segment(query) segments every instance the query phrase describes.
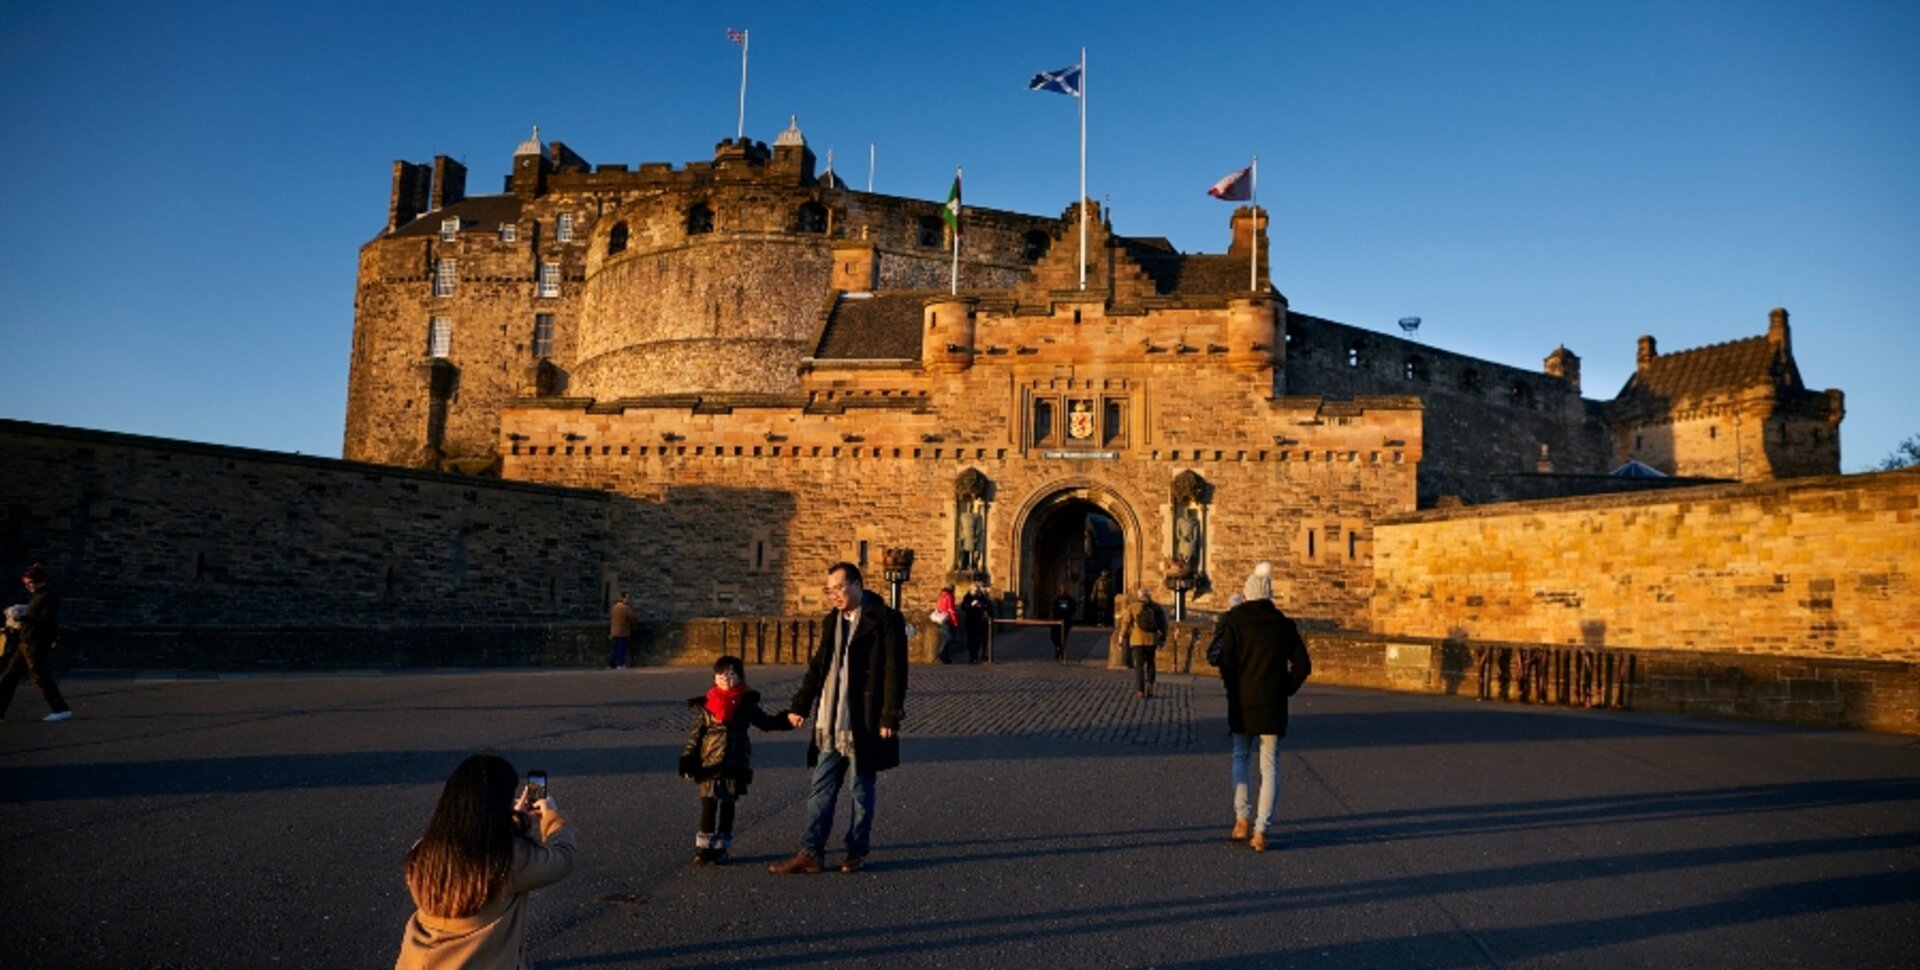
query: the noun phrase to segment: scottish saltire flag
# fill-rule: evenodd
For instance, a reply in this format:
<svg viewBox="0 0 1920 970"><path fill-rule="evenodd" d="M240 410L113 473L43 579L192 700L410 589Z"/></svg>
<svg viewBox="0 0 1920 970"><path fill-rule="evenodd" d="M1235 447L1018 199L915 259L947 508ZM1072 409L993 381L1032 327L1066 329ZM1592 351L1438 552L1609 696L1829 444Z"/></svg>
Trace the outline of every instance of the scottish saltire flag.
<svg viewBox="0 0 1920 970"><path fill-rule="evenodd" d="M728 40L734 43L744 45L746 41L747 36L745 31L740 29L728 28L726 32Z"/></svg>
<svg viewBox="0 0 1920 970"><path fill-rule="evenodd" d="M961 216L962 198L961 175L957 172L942 214L947 225L957 237L961 233L962 220Z"/></svg>
<svg viewBox="0 0 1920 970"><path fill-rule="evenodd" d="M1225 176L1207 191L1210 196L1225 201L1244 201L1251 198L1252 180L1252 165Z"/></svg>
<svg viewBox="0 0 1920 970"><path fill-rule="evenodd" d="M1051 72L1043 72L1035 75L1029 83L1030 90L1050 91L1077 97L1081 94L1081 79L1082 69L1079 64Z"/></svg>

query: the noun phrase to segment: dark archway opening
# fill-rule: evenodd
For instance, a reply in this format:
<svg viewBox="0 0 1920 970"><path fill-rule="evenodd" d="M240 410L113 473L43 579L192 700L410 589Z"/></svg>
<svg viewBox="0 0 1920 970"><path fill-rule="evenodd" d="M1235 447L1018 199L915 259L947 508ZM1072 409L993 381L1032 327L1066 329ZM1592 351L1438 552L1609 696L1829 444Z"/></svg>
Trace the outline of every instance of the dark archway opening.
<svg viewBox="0 0 1920 970"><path fill-rule="evenodd" d="M1027 586L1029 618L1054 619L1054 602L1063 592L1074 599L1075 609L1072 621L1075 625L1110 625L1112 596L1124 588L1124 534L1118 522L1096 504L1084 499L1069 499L1048 510L1032 530L1031 569ZM1095 596L1097 580L1105 572L1104 599Z"/></svg>

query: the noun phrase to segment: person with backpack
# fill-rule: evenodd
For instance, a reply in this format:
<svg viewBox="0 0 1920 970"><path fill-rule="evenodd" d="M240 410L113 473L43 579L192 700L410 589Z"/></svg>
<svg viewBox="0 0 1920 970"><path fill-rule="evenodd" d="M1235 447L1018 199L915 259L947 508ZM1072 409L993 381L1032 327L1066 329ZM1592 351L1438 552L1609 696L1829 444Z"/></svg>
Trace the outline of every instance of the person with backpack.
<svg viewBox="0 0 1920 970"><path fill-rule="evenodd" d="M1156 677L1155 657L1158 647L1166 641L1168 624L1164 609L1153 600L1151 589L1144 585L1139 588L1137 600L1133 604L1128 636L1129 652L1135 674L1136 698L1147 699L1153 696Z"/></svg>

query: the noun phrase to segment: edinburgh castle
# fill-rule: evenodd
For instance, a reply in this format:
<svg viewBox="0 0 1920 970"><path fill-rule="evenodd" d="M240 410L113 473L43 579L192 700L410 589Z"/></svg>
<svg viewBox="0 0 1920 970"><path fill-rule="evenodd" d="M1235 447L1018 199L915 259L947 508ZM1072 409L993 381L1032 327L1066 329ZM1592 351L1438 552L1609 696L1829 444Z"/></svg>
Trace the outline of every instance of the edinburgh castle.
<svg viewBox="0 0 1920 970"><path fill-rule="evenodd" d="M1373 583L1374 521L1454 497L1473 503L1535 492L1608 490L1633 484L1607 475L1624 465L1683 479L1749 481L1837 473L1841 392L1806 390L1794 364L1786 311L1775 309L1765 335L1663 356L1643 337L1637 375L1611 402L1583 398L1577 355L1547 346L1543 371L1522 370L1292 311L1269 271L1265 212L1237 209L1222 254L1184 254L1159 238L1121 235L1093 209L1082 280L1077 207L1055 218L967 208L953 293L952 236L939 203L864 193L821 171L796 124L773 144L723 140L709 163L592 166L563 144L531 138L518 148L502 194L467 196L465 170L451 159L395 164L386 230L361 250L345 457L580 487L713 512L704 526L630 551L613 569L626 579L658 574L683 598L718 611L783 612L812 606L816 566L840 558L876 565L882 546L909 546L944 579L984 578L1028 610L1065 588L1080 598L1101 569L1122 585L1161 584L1173 559L1193 574L1196 603L1217 605L1216 576L1232 588L1258 560L1280 564L1280 597L1304 616L1365 629Z"/></svg>

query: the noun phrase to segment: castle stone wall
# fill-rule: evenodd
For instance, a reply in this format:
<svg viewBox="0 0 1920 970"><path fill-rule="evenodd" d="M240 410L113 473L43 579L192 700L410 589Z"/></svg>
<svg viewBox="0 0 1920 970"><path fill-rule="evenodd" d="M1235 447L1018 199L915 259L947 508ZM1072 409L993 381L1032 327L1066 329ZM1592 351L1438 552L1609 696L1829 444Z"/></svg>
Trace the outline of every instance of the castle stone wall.
<svg viewBox="0 0 1920 970"><path fill-rule="evenodd" d="M1805 656L1920 661L1920 471L1909 471L1683 489L1645 495L1601 497L1417 513L1376 524L1372 629L1383 634Z"/></svg>
<svg viewBox="0 0 1920 970"><path fill-rule="evenodd" d="M268 630L309 637L325 631L387 631L398 650L410 631L493 630L593 620L604 615L603 557L621 525L612 495L11 421L0 421L0 508L0 565L14 572L34 561L46 563L66 592L63 622L76 631L75 649L85 646L86 630L109 629L144 635L171 630Z"/></svg>

